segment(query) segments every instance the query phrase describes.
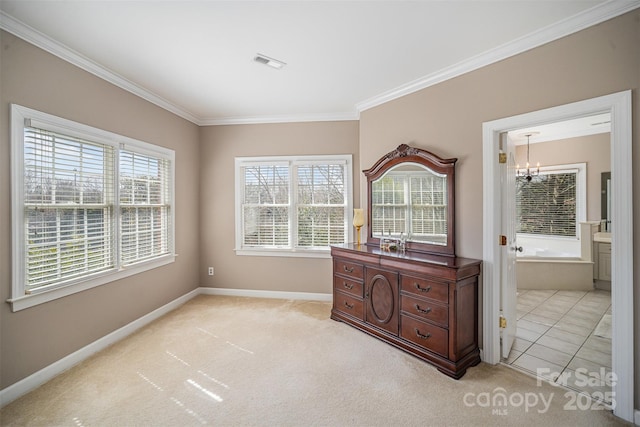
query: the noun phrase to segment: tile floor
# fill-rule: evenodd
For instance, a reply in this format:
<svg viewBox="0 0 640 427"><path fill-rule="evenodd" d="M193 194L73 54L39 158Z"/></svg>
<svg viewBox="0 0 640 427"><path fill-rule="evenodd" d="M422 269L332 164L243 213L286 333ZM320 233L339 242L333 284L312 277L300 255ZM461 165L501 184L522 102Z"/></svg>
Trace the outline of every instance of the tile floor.
<svg viewBox="0 0 640 427"><path fill-rule="evenodd" d="M596 289L591 291L519 290L517 304L517 333L509 358L502 361L516 368L542 377L583 393L587 393L596 399L611 403L611 342L610 333L602 333L604 327L596 328L603 317L611 314L611 297L609 291Z"/></svg>

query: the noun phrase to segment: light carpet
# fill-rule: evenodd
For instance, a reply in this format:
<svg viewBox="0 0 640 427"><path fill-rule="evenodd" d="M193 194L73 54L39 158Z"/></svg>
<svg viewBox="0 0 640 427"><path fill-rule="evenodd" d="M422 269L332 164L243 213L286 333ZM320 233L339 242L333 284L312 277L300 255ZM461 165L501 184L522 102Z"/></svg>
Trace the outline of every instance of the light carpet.
<svg viewBox="0 0 640 427"><path fill-rule="evenodd" d="M2 426L34 425L51 426L314 426L573 425L590 426L627 425L600 406L576 397L576 393L545 383L537 384L535 379L506 367L481 364L468 370L463 378L456 381L442 374L429 364L341 323L329 319L330 303L215 296L198 296L184 305L3 408L0 413Z"/></svg>

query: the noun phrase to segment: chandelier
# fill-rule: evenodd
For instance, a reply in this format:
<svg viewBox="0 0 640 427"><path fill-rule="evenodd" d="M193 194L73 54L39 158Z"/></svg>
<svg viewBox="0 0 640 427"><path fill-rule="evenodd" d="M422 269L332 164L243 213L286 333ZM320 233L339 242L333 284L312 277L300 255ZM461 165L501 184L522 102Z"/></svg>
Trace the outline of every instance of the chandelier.
<svg viewBox="0 0 640 427"><path fill-rule="evenodd" d="M524 177L529 183L533 177L539 175L540 169L540 163L538 162L535 170L530 169L530 137L533 135L530 133L525 135L527 138L527 159L526 168L521 170L518 164L517 166L516 164L517 174L518 177Z"/></svg>

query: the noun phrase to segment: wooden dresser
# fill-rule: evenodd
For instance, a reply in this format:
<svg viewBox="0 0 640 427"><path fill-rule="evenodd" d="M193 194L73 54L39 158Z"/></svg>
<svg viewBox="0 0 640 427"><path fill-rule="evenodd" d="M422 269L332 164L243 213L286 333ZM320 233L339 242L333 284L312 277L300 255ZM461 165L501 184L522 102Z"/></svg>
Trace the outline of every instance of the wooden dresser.
<svg viewBox="0 0 640 427"><path fill-rule="evenodd" d="M478 343L478 279L481 261L456 257L407 252L403 254L384 251L375 246L351 244L332 246L331 251L333 259L333 305L331 318L348 324L435 365L442 372L456 379L463 376L467 368L480 362Z"/></svg>

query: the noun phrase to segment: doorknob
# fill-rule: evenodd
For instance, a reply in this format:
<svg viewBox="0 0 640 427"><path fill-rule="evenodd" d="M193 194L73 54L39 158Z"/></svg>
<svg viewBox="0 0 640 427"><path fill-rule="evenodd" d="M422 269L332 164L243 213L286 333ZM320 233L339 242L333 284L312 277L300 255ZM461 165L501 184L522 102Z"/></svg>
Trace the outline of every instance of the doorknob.
<svg viewBox="0 0 640 427"><path fill-rule="evenodd" d="M514 251L519 252L523 252L523 247L521 246L514 246L513 249Z"/></svg>

